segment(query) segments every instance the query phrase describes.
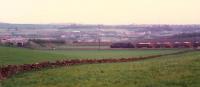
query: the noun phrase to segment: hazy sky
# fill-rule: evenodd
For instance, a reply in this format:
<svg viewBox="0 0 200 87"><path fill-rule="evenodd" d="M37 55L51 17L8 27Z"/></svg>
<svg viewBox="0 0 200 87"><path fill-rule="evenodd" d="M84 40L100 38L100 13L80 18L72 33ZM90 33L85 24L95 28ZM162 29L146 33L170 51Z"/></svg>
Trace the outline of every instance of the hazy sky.
<svg viewBox="0 0 200 87"><path fill-rule="evenodd" d="M104 24L128 24L132 23L141 24L153 24L157 23L162 24L200 24L200 0L0 0L0 22L23 23L91 23L95 24L99 23Z"/></svg>

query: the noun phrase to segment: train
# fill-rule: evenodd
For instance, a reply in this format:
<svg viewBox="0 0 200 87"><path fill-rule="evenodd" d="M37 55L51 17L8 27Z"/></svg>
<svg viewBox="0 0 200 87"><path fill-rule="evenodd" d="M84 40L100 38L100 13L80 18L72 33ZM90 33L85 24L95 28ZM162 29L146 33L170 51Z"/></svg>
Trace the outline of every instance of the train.
<svg viewBox="0 0 200 87"><path fill-rule="evenodd" d="M175 41L177 42L134 42L136 43L128 42L120 42L112 43L110 46L110 48L196 48L200 47L200 42L191 42L189 41L181 42Z"/></svg>

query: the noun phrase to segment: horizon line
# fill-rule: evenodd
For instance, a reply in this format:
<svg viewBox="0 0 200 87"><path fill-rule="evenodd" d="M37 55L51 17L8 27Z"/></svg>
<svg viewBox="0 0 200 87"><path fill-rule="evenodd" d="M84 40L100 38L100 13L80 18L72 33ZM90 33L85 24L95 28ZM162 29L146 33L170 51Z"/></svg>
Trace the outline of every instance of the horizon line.
<svg viewBox="0 0 200 87"><path fill-rule="evenodd" d="M0 23L9 24L39 24L43 25L47 24L51 24L54 25L52 24L59 25L65 25L66 24L71 25L75 24L90 25L200 25L200 23L170 23L172 24L168 23L126 23L112 24L106 23L108 24L104 23L82 23L70 22L66 23L68 22L64 23L65 22L61 23L63 22L58 23L54 22L56 23L51 22L47 23L29 23L15 22L0 22Z"/></svg>

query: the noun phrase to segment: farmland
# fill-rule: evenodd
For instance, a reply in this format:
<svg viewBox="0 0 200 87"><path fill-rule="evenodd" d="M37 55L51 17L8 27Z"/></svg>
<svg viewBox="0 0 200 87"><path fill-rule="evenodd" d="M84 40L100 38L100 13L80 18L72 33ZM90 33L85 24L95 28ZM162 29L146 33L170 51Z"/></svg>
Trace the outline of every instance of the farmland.
<svg viewBox="0 0 200 87"><path fill-rule="evenodd" d="M141 61L135 62L124 63L104 64L81 65L51 69L47 69L36 72L30 72L16 75L6 80L2 81L2 86L5 87L61 87L106 87L119 87L123 86L128 87L198 87L200 86L199 82L200 78L200 61L199 56L200 58L200 52L191 52L189 53L176 55L166 56L160 58Z"/></svg>
<svg viewBox="0 0 200 87"><path fill-rule="evenodd" d="M198 51L188 52L188 53L173 55L164 56L154 59L143 60L134 62L118 63L93 64L77 65L66 67L61 67L50 69L44 69L37 71L31 71L23 73L18 74L1 81L0 86L5 87L123 87L121 86L130 87L199 87L200 75L200 52ZM50 60L50 61L66 59L90 59L113 58L123 58L145 56L170 53L181 51L180 49L168 49L150 50L152 49L146 50L86 50L56 50L52 51L38 50L32 50L28 49L16 48L0 47L0 52L1 64L16 64L33 63L37 62Z"/></svg>
<svg viewBox="0 0 200 87"><path fill-rule="evenodd" d="M50 61L66 59L81 59L102 58L122 58L133 57L144 56L160 54L177 52L181 50L178 50L157 50L57 50L57 51L33 50L21 48L14 48L4 47L0 47L0 63L1 65L10 64L26 64L39 62L46 61Z"/></svg>

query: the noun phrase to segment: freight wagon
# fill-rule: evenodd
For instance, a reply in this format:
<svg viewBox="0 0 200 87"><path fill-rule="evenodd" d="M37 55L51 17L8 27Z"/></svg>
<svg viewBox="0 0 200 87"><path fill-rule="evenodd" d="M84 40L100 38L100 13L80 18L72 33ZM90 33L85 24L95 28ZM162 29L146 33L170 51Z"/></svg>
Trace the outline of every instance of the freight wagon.
<svg viewBox="0 0 200 87"><path fill-rule="evenodd" d="M200 42L190 42L188 41L184 42L180 42L176 41L178 42L140 42L134 43L126 42L114 43L109 47L114 48L196 48L200 47Z"/></svg>

